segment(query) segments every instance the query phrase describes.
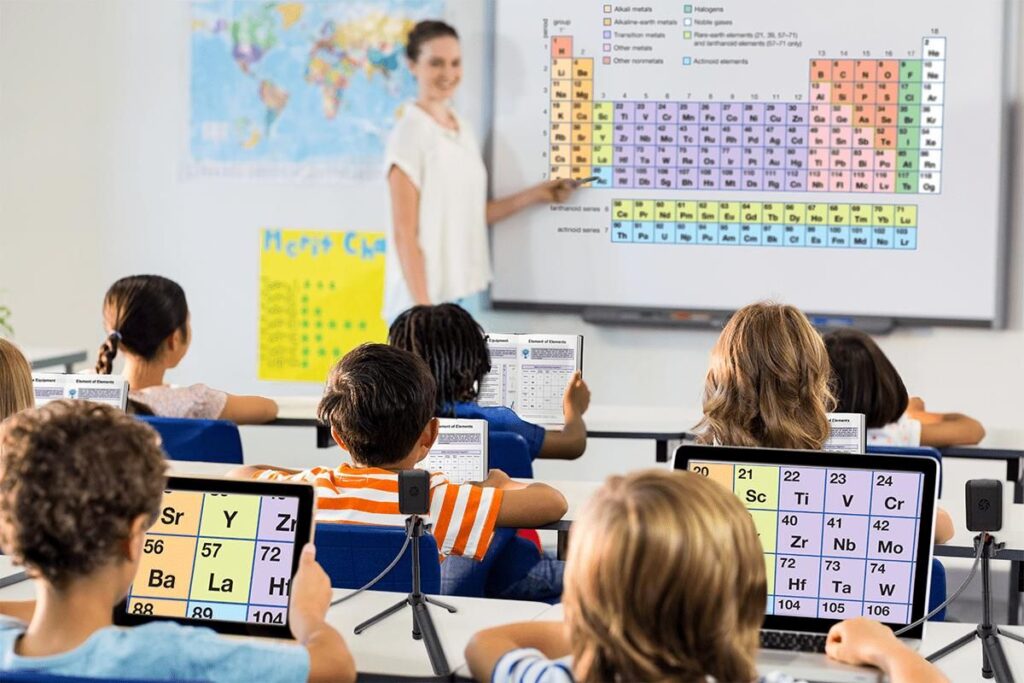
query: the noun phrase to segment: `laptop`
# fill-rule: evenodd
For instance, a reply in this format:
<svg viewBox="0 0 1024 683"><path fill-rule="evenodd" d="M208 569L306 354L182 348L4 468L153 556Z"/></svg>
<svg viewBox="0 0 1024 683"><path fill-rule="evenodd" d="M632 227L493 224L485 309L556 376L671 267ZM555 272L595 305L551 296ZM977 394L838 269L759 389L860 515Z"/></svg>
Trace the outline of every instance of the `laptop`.
<svg viewBox="0 0 1024 683"><path fill-rule="evenodd" d="M938 463L925 457L856 454L758 448L684 445L677 449L674 467L703 475L732 490L750 510L764 548L768 582L768 597L757 666L763 672L777 670L808 681L875 682L881 673L869 667L852 667L833 662L824 655L825 637L832 625L849 617L868 616L896 629L923 617L927 612L936 506ZM924 632L923 623L907 632L903 639L908 646L918 649Z"/></svg>
<svg viewBox="0 0 1024 683"><path fill-rule="evenodd" d="M140 565L127 597L114 611L116 625L134 625L168 619L188 625L206 626L224 634L290 638L289 609L292 579L297 571L301 549L312 538L315 491L309 484L170 475L155 522L145 537Z"/></svg>

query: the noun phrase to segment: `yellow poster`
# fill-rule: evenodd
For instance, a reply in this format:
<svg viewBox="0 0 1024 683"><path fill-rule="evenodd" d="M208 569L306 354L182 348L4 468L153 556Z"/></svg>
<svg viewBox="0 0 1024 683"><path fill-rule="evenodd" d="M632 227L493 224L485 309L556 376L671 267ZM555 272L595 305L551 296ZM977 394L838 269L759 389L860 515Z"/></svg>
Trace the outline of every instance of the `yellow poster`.
<svg viewBox="0 0 1024 683"><path fill-rule="evenodd" d="M385 236L379 232L264 229L261 234L260 255L260 289L259 380L272 380L323 382L331 366L349 350L363 342L386 342L387 326L381 316L384 280Z"/></svg>

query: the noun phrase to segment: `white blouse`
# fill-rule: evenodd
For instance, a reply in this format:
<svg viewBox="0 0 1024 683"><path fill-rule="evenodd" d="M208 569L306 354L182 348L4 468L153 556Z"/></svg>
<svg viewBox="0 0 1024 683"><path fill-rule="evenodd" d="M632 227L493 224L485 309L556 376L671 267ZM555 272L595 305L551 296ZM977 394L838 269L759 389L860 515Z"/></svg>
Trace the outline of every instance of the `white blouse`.
<svg viewBox="0 0 1024 683"><path fill-rule="evenodd" d="M386 174L394 165L403 171L419 191L418 240L424 256L427 288L431 303L454 301L484 290L491 280L486 214L487 190L487 173L477 144L467 123L452 110L452 114L458 124L458 132L444 128L414 102L408 102L399 121L391 132L386 153ZM383 317L390 323L400 313L414 304L395 246L393 227L388 233Z"/></svg>
<svg viewBox="0 0 1024 683"><path fill-rule="evenodd" d="M921 422L904 414L897 422L891 423L880 428L867 429L867 445L920 447L921 443L921 437L922 427Z"/></svg>

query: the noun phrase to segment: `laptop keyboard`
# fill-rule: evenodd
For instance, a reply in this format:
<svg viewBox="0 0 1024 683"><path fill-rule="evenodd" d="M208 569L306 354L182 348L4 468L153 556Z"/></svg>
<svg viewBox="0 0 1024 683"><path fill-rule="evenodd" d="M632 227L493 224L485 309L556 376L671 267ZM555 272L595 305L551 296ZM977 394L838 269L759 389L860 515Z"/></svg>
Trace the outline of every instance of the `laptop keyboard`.
<svg viewBox="0 0 1024 683"><path fill-rule="evenodd" d="M780 631L771 631L761 630L760 635L760 647L766 649L821 653L825 652L826 635L820 634Z"/></svg>

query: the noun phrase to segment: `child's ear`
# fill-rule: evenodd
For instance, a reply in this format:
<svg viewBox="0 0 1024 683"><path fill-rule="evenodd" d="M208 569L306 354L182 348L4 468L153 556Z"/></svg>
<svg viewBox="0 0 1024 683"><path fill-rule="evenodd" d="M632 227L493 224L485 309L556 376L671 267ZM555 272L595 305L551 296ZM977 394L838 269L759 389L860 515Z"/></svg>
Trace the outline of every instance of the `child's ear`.
<svg viewBox="0 0 1024 683"><path fill-rule="evenodd" d="M126 560L133 563L139 560L141 556L145 536L152 520L150 516L146 514L142 514L137 516L132 522L130 528L129 535L125 543L124 552Z"/></svg>
<svg viewBox="0 0 1024 683"><path fill-rule="evenodd" d="M424 449L425 451L429 451L436 441L439 433L439 419L435 417L428 422L423 431L420 438L420 444Z"/></svg>
<svg viewBox="0 0 1024 683"><path fill-rule="evenodd" d="M331 430L331 435L333 439L341 449L347 452L351 453L348 448L340 434L332 427Z"/></svg>

